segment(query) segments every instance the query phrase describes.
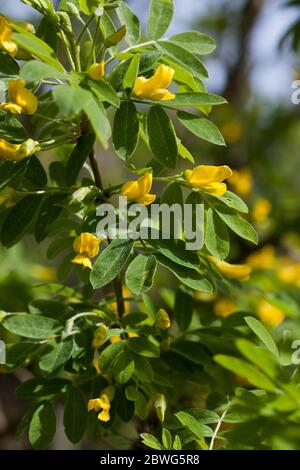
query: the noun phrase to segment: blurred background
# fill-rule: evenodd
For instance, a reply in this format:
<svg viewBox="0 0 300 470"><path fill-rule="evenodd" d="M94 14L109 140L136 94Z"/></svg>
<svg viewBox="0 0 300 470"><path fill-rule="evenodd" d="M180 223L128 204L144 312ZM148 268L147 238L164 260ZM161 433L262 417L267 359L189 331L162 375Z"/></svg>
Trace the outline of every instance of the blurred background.
<svg viewBox="0 0 300 470"><path fill-rule="evenodd" d="M261 245L256 249L239 240L235 240L229 258L234 262L246 262L253 267L253 275L241 293L237 290L210 297L197 295L199 313L203 315L203 322L210 323L218 316L225 317L238 310L253 311L268 325L278 328L279 337L281 324L300 338L299 306L300 298L300 206L299 202L300 184L299 159L300 135L300 106L292 103L292 81L300 78L300 63L298 46L300 41L300 1L294 0L186 0L175 0L175 16L168 35L194 29L212 35L217 43L216 51L204 61L208 67L211 77L206 83L208 90L224 96L230 104L213 111L211 119L221 129L227 144L226 148L215 148L186 135L182 128L177 132L192 152L197 163L229 164L235 171L230 183L231 189L241 196L250 207L249 219L258 231ZM0 248L0 309L8 311L26 311L28 302L40 294L35 285L56 280L56 264L48 262L46 256L47 244L38 245L29 235L23 242L7 250ZM14 388L28 373L24 370L18 370L12 375L0 374L0 449L27 448L26 439L16 440L16 428L27 405L14 398ZM22 4L20 0L0 0L0 14L38 24L39 18L33 9ZM102 157L100 163L105 182L118 183L122 173L119 161L108 152L108 158ZM146 30L148 0L128 0L128 4L136 11ZM169 304L174 281L167 279L169 287L153 294ZM69 446L62 433L57 432L54 448L65 448ZM10 195L8 190L0 194L0 204L10 204Z"/></svg>

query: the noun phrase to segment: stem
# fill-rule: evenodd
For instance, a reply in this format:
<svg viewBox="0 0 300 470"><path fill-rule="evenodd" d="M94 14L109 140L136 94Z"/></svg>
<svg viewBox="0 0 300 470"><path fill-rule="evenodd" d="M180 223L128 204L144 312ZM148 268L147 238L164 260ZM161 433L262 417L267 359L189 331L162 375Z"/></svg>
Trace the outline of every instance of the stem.
<svg viewBox="0 0 300 470"><path fill-rule="evenodd" d="M117 304L117 308L119 320L122 320L123 316L125 312L125 305L123 295L122 279L121 278L119 274L115 279L114 281L114 285L116 296Z"/></svg>
<svg viewBox="0 0 300 470"><path fill-rule="evenodd" d="M89 155L89 159L92 169L95 181L96 186L103 192L103 186L101 177L95 156L94 149L92 149Z"/></svg>
<svg viewBox="0 0 300 470"><path fill-rule="evenodd" d="M225 410L222 415L221 415L219 420L215 429L210 443L209 450L213 450L214 446L215 439L217 438L217 435L219 431L221 425L226 415L228 410Z"/></svg>
<svg viewBox="0 0 300 470"><path fill-rule="evenodd" d="M86 23L80 18L80 20L79 20L84 26L79 35L76 42L76 45L79 45L86 31L89 36L89 38L91 41L92 43L92 37L90 32L88 28L88 27L93 20L94 18L93 14L92 16L90 16Z"/></svg>
<svg viewBox="0 0 300 470"><path fill-rule="evenodd" d="M61 37L64 44L67 56L67 58L72 70L75 71L76 71L76 69L74 61L71 53L70 50L66 35L65 35L64 31L61 30Z"/></svg>
<svg viewBox="0 0 300 470"><path fill-rule="evenodd" d="M156 44L156 41L152 40L132 46L120 52L125 53L130 52L133 50L145 47L152 46ZM107 64L113 61L114 59L114 57L110 57L112 58L108 59Z"/></svg>

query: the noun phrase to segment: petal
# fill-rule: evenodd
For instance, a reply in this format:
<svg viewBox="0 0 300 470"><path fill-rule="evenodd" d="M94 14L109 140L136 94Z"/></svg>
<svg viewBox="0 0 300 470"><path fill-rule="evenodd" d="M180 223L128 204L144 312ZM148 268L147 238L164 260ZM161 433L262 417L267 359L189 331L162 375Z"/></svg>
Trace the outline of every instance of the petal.
<svg viewBox="0 0 300 470"><path fill-rule="evenodd" d="M190 178L190 184L191 184L197 187L202 187L210 183L215 182L221 182L232 175L232 170L227 166L215 166L199 165L193 169L193 173Z"/></svg>
<svg viewBox="0 0 300 470"><path fill-rule="evenodd" d="M110 415L108 411L104 410L98 415L98 418L100 421L107 422L110 420Z"/></svg>
<svg viewBox="0 0 300 470"><path fill-rule="evenodd" d="M145 173L144 175L137 180L137 182L140 192L141 196L142 195L148 194L152 187L152 182L153 176L152 178L152 173Z"/></svg>
<svg viewBox="0 0 300 470"><path fill-rule="evenodd" d="M149 97L149 96L154 90L161 89L166 89L170 84L173 78L175 72L172 68L165 65L160 65L157 69L155 73L151 78L147 79L144 77L138 77L135 84L134 91L137 96Z"/></svg>
<svg viewBox="0 0 300 470"><path fill-rule="evenodd" d="M224 183L220 183L214 182L216 183L212 183L205 187L201 188L204 191L212 195L213 196L221 196L225 193L227 189L227 185Z"/></svg>
<svg viewBox="0 0 300 470"><path fill-rule="evenodd" d="M146 206L151 204L155 201L156 197L156 195L152 194L147 194L136 200L137 204L138 203Z"/></svg>
<svg viewBox="0 0 300 470"><path fill-rule="evenodd" d="M121 192L122 195L127 197L130 200L134 200L137 198L142 196L139 185L138 186L138 181L129 181L123 185Z"/></svg>
<svg viewBox="0 0 300 470"><path fill-rule="evenodd" d="M15 103L9 102L8 103L4 103L0 105L0 109L3 109L12 113L13 114L22 114L24 110L22 110L24 109Z"/></svg>

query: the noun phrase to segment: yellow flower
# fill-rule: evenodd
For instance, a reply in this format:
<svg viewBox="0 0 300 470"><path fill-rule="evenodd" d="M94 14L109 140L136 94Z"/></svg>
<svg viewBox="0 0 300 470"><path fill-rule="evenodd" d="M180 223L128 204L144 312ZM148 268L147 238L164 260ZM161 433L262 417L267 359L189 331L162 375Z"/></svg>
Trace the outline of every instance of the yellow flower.
<svg viewBox="0 0 300 470"><path fill-rule="evenodd" d="M175 72L172 68L166 65L160 65L157 69L155 73L152 77L148 79L144 77L138 77L136 80L133 91L136 96L142 99L157 100L170 100L175 98L175 95L167 90L173 79Z"/></svg>
<svg viewBox="0 0 300 470"><path fill-rule="evenodd" d="M170 318L168 314L164 309L160 309L157 314L156 319L156 324L158 327L159 328L163 330L170 328L171 324Z"/></svg>
<svg viewBox="0 0 300 470"><path fill-rule="evenodd" d="M225 318L237 311L238 311L238 309L236 305L232 300L228 298L224 298L215 303L214 307L214 311L217 316L225 317Z"/></svg>
<svg viewBox="0 0 300 470"><path fill-rule="evenodd" d="M241 196L246 197L250 194L253 186L253 178L251 170L248 168L243 168L240 170L234 170L233 174L228 180L232 187L235 192Z"/></svg>
<svg viewBox="0 0 300 470"><path fill-rule="evenodd" d="M105 61L103 60L99 63L94 63L88 68L87 72L90 78L91 78L94 80L99 80L103 78L105 74Z"/></svg>
<svg viewBox="0 0 300 470"><path fill-rule="evenodd" d="M18 79L16 80L9 80L8 85L8 93L10 101L8 103L4 103L0 105L0 109L8 110L13 114L23 114L21 113L33 114L37 110L38 104L38 100L36 96L30 91L25 87L26 81Z"/></svg>
<svg viewBox="0 0 300 470"><path fill-rule="evenodd" d="M99 349L103 344L105 340L108 329L108 328L105 324L101 324L96 330L94 333L94 338L92 342L92 347L95 349Z"/></svg>
<svg viewBox="0 0 300 470"><path fill-rule="evenodd" d="M18 47L16 43L12 40L12 36L13 32L9 22L4 16L0 16L0 49L5 51L13 56L15 56L18 50Z"/></svg>
<svg viewBox="0 0 300 470"><path fill-rule="evenodd" d="M256 269L269 269L273 267L275 262L275 252L274 247L270 245L269 245L264 246L264 247L248 256L247 260L247 264L253 268Z"/></svg>
<svg viewBox="0 0 300 470"><path fill-rule="evenodd" d="M159 394L156 399L154 403L154 407L158 418L159 418L160 422L163 422L165 418L165 413L167 406L165 397L163 394Z"/></svg>
<svg viewBox="0 0 300 470"><path fill-rule="evenodd" d="M38 142L31 139L28 139L21 144L14 144L7 141L3 139L0 139L0 157L1 157L7 160L19 161L31 155L37 148L39 144Z"/></svg>
<svg viewBox="0 0 300 470"><path fill-rule="evenodd" d="M270 201L264 198L260 198L255 204L252 210L252 217L254 221L259 222L263 222L267 220L270 213L272 209L272 205Z"/></svg>
<svg viewBox="0 0 300 470"><path fill-rule="evenodd" d="M30 268L30 275L36 279L47 282L51 282L55 281L56 277L56 269L52 267L48 266L45 266L37 264L33 264Z"/></svg>
<svg viewBox="0 0 300 470"><path fill-rule="evenodd" d="M290 284L294 284L298 286L300 286L300 263L293 260L288 257L281 257L278 261L277 274L279 279L283 282Z"/></svg>
<svg viewBox="0 0 300 470"><path fill-rule="evenodd" d="M234 143L238 142L241 138L243 134L243 128L239 120L235 119L232 119L232 120L225 123L221 128L221 132L228 143Z"/></svg>
<svg viewBox="0 0 300 470"><path fill-rule="evenodd" d="M96 411L103 410L99 413L98 418L99 420L104 422L108 422L110 419L110 414L111 402L113 398L114 394L114 388L113 386L109 386L103 390L99 398L94 399L90 399L88 402L88 411Z"/></svg>
<svg viewBox="0 0 300 470"><path fill-rule="evenodd" d="M110 339L110 342L113 344L120 342L122 340L121 336L117 335L116 336L112 336ZM140 336L138 334L133 332L129 332L128 334L128 338L132 338Z"/></svg>
<svg viewBox="0 0 300 470"><path fill-rule="evenodd" d="M140 204L147 205L151 204L156 199L156 195L152 194L149 194L152 186L152 173L146 173L135 181L129 181L123 185L121 192L122 195L127 197L130 200L132 200Z"/></svg>
<svg viewBox="0 0 300 470"><path fill-rule="evenodd" d="M234 279L242 281L245 281L249 279L252 270L251 267L245 264L238 265L227 263L229 262L222 261L212 257L210 259L214 262L222 274L226 277L230 279Z"/></svg>
<svg viewBox="0 0 300 470"><path fill-rule="evenodd" d="M283 311L279 308L264 300L261 300L258 305L257 310L258 315L262 322L267 325L275 327L282 323L285 317Z"/></svg>
<svg viewBox="0 0 300 470"><path fill-rule="evenodd" d="M227 185L223 181L228 178L232 175L232 170L227 166L212 166L200 165L191 170L185 170L185 177L188 184L190 186L208 193L214 196L221 196L225 193L227 189Z"/></svg>
<svg viewBox="0 0 300 470"><path fill-rule="evenodd" d="M95 257L99 252L99 246L101 241L95 236L90 233L86 232L82 233L74 240L73 247L74 250L77 254L72 261L72 262L76 264L80 264L91 269L92 265L90 258Z"/></svg>

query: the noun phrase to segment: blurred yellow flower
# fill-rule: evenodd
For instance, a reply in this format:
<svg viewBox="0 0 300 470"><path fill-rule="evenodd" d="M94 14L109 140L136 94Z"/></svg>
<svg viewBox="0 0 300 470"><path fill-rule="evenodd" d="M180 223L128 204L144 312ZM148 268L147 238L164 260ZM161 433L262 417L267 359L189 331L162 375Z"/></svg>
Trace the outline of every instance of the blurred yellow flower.
<svg viewBox="0 0 300 470"><path fill-rule="evenodd" d="M158 327L159 328L163 330L168 329L169 329L171 325L171 321L169 316L167 312L163 309L160 309L157 314L156 319L156 324Z"/></svg>
<svg viewBox="0 0 300 470"><path fill-rule="evenodd" d="M81 264L85 267L92 268L92 264L90 259L96 256L99 252L99 247L101 240L92 234L87 232L82 233L74 240L73 247L74 251L78 254L73 258L72 262L76 264Z"/></svg>
<svg viewBox="0 0 300 470"><path fill-rule="evenodd" d="M157 100L170 100L175 98L175 95L167 90L173 79L175 72L172 68L166 65L160 65L157 69L155 73L152 77L148 79L144 77L139 77L136 79L133 91L136 96L142 99Z"/></svg>
<svg viewBox="0 0 300 470"><path fill-rule="evenodd" d="M113 344L120 342L122 340L121 336L117 335L116 336L112 336L110 339L110 342ZM140 336L138 334L133 332L129 332L128 334L127 332L128 338L132 338Z"/></svg>
<svg viewBox="0 0 300 470"><path fill-rule="evenodd" d="M18 47L16 43L12 40L12 36L13 32L9 22L8 19L3 16L0 16L0 49L12 55L13 56L15 56L18 50Z"/></svg>
<svg viewBox="0 0 300 470"><path fill-rule="evenodd" d="M39 144L38 142L31 139L28 139L21 144L14 144L7 141L3 139L0 139L0 157L1 157L7 160L19 161L24 159L31 155L35 150Z"/></svg>
<svg viewBox="0 0 300 470"><path fill-rule="evenodd" d="M94 80L99 80L103 78L105 74L105 61L103 60L99 63L95 63L91 64L87 71L88 75Z"/></svg>
<svg viewBox="0 0 300 470"><path fill-rule="evenodd" d="M4 206L5 208L9 208L13 206L15 204L14 199L17 193L15 189L11 187L4 187L0 192L0 205Z"/></svg>
<svg viewBox="0 0 300 470"><path fill-rule="evenodd" d="M261 321L265 324L269 326L275 327L281 324L284 320L285 316L282 310L269 302L265 300L261 300L258 305L257 308L257 313Z"/></svg>
<svg viewBox="0 0 300 470"><path fill-rule="evenodd" d="M245 264L231 264L227 262L219 260L213 257L209 257L216 265L222 274L226 277L230 279L240 280L241 281L245 281L249 279L252 270L251 267Z"/></svg>
<svg viewBox="0 0 300 470"><path fill-rule="evenodd" d="M262 199L257 200L252 209L252 217L255 222L263 222L267 220L270 213L272 209L272 205L270 201L264 198L260 198Z"/></svg>
<svg viewBox="0 0 300 470"><path fill-rule="evenodd" d="M238 308L234 302L234 301L228 298L223 298L215 303L214 306L214 311L217 316L226 317L232 314L237 311L238 311Z"/></svg>
<svg viewBox="0 0 300 470"><path fill-rule="evenodd" d="M269 269L273 267L275 263L275 250L273 246L271 245L267 245L256 251L247 257L247 264L252 267L250 268L257 269Z"/></svg>
<svg viewBox="0 0 300 470"><path fill-rule="evenodd" d="M110 419L110 414L111 402L113 398L114 394L114 388L113 386L109 386L103 390L99 398L94 399L90 399L88 402L88 411L96 411L103 410L99 413L98 418L99 420L104 422L108 422Z"/></svg>
<svg viewBox="0 0 300 470"><path fill-rule="evenodd" d="M37 110L38 104L38 100L36 96L30 91L25 87L26 81L19 79L15 80L9 80L8 85L8 96L11 101L4 103L0 105L0 109L3 109L9 111L13 114L23 114L21 113L33 114Z"/></svg>
<svg viewBox="0 0 300 470"><path fill-rule="evenodd" d="M100 324L94 333L94 337L92 343L92 347L95 349L99 349L103 344L105 340L106 335L108 330L108 327L104 324Z"/></svg>
<svg viewBox="0 0 300 470"><path fill-rule="evenodd" d="M121 192L122 196L127 196L128 200L132 200L140 204L147 205L151 204L156 199L156 195L148 193L151 191L152 185L152 173L146 173L135 181L129 181L123 185Z"/></svg>
<svg viewBox="0 0 300 470"><path fill-rule="evenodd" d="M229 179L228 181L232 187L233 191L243 197L246 197L251 193L253 185L253 178L252 173L250 169L245 167L239 170L234 170L233 174L232 175Z"/></svg>
<svg viewBox="0 0 300 470"><path fill-rule="evenodd" d="M35 264L30 267L30 274L36 279L46 282L53 282L56 278L56 269L52 267Z"/></svg>
<svg viewBox="0 0 300 470"><path fill-rule="evenodd" d="M277 268L277 270L276 268L278 278L283 282L290 284L294 284L300 287L300 263L296 262L288 257L282 257L278 259Z"/></svg>
<svg viewBox="0 0 300 470"><path fill-rule="evenodd" d="M232 175L232 170L227 166L212 166L200 165L191 170L185 170L185 178L189 186L201 190L210 194L214 196L221 196L225 193L227 189L227 185L223 181L228 178Z"/></svg>
<svg viewBox="0 0 300 470"><path fill-rule="evenodd" d="M241 138L243 134L243 128L239 120L237 119L232 119L224 124L220 129L223 136L226 142L232 144L238 142Z"/></svg>

